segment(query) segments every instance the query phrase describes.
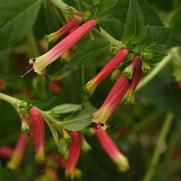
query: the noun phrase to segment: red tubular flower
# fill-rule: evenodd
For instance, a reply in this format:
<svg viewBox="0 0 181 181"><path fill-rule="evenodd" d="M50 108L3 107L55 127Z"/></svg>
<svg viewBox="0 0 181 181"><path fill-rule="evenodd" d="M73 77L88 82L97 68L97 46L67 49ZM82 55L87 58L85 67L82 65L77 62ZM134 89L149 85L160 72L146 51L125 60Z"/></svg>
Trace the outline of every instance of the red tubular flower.
<svg viewBox="0 0 181 181"><path fill-rule="evenodd" d="M61 93L62 89L61 88L56 81L50 81L49 83L49 87L52 91L54 93L57 95L59 95Z"/></svg>
<svg viewBox="0 0 181 181"><path fill-rule="evenodd" d="M44 162L45 156L44 149L45 139L45 135L44 120L43 120L41 115L38 109L34 107L30 109L30 112L32 117L30 121L30 123L31 133L33 138L35 149L35 153L36 153L35 157L37 162L42 163L40 162Z"/></svg>
<svg viewBox="0 0 181 181"><path fill-rule="evenodd" d="M1 78L0 81L0 91L4 89L5 85L4 87L4 82Z"/></svg>
<svg viewBox="0 0 181 181"><path fill-rule="evenodd" d="M46 53L45 54L41 56L36 58L30 59L29 63L34 67L27 71L27 73L31 71L32 69L37 73L42 74L44 70L47 66L53 62L59 57L62 55L74 45L91 30L97 23L97 21L95 20L90 20L88 21L79 27L67 36L61 41Z"/></svg>
<svg viewBox="0 0 181 181"><path fill-rule="evenodd" d="M12 148L8 146L3 146L5 147L1 147L0 150L0 157L3 158L9 159L12 155L13 153L13 149Z"/></svg>
<svg viewBox="0 0 181 181"><path fill-rule="evenodd" d="M131 84L126 94L125 99L129 102L133 103L134 101L134 97L136 88L141 78L142 74L141 66L140 63L138 67L137 67L133 76L133 78L131 82Z"/></svg>
<svg viewBox="0 0 181 181"><path fill-rule="evenodd" d="M53 42L55 41L62 36L69 34L72 30L74 30L80 25L81 21L80 19L76 19L74 20L73 20L64 25L64 26L57 31L48 35L47 36L48 42Z"/></svg>
<svg viewBox="0 0 181 181"><path fill-rule="evenodd" d="M132 61L131 64L124 69L123 73L125 76L126 77L129 79L132 79L134 71L139 65L140 67L140 57L139 56L135 56Z"/></svg>
<svg viewBox="0 0 181 181"><path fill-rule="evenodd" d="M121 75L117 80L113 87L109 93L101 107L100 107L98 111L96 111L93 115L93 122L99 123L103 123L104 124L108 119L114 111L119 103L120 103L122 99L127 91L129 87L129 85L128 81L125 77Z"/></svg>
<svg viewBox="0 0 181 181"><path fill-rule="evenodd" d="M18 167L20 164L23 158L25 150L27 146L28 136L26 133L21 133L19 137L15 148L12 155L11 160L7 163L7 167L14 170L14 169L18 168Z"/></svg>
<svg viewBox="0 0 181 181"><path fill-rule="evenodd" d="M74 178L73 177L78 174L77 172L76 174L77 169L76 171L76 167L80 154L81 143L80 134L77 132L70 132L71 140L71 142L69 150L67 163L66 170L65 172L66 176Z"/></svg>
<svg viewBox="0 0 181 181"><path fill-rule="evenodd" d="M85 89L88 93L92 94L93 93L95 89L101 81L105 79L108 75L110 75L115 68L120 65L127 56L128 54L128 50L126 49L122 49L116 54L117 55L113 57L102 69L97 75L86 84Z"/></svg>
<svg viewBox="0 0 181 181"><path fill-rule="evenodd" d="M118 148L109 136L103 129L100 125L98 125L94 128L93 129L94 131L96 136L99 141L101 145L104 150L112 160L118 167L119 171L127 171L129 168L129 164L127 158L120 152Z"/></svg>
<svg viewBox="0 0 181 181"><path fill-rule="evenodd" d="M67 162L59 155L56 155L55 158L55 160L58 165L58 166L64 170L65 170L67 166Z"/></svg>

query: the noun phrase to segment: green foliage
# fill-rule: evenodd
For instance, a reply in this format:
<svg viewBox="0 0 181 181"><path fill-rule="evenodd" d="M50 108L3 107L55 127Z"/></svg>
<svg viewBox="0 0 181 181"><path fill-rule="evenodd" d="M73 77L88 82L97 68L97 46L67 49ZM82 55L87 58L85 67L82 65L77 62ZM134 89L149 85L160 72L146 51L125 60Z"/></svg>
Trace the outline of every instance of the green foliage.
<svg viewBox="0 0 181 181"><path fill-rule="evenodd" d="M173 34L172 38L173 38L174 45L180 45L181 41L181 10L179 9L175 14L172 19L171 22L173 26Z"/></svg>
<svg viewBox="0 0 181 181"><path fill-rule="evenodd" d="M67 69L72 68L74 69L79 67L83 65L86 66L93 66L98 65L104 61L106 60L110 53L110 44L109 42L105 40L100 38L96 38L95 40L89 40L81 46L80 47L76 52L75 54L70 61L70 62L66 67Z"/></svg>
<svg viewBox="0 0 181 181"><path fill-rule="evenodd" d="M140 38L143 34L144 30L144 17L140 6L137 0L130 0L129 6L127 14L126 21L124 29L124 31L122 39L126 44L130 42L132 43L136 43Z"/></svg>
<svg viewBox="0 0 181 181"><path fill-rule="evenodd" d="M79 131L82 140L84 137L92 149L87 154L81 149L81 157L77 166L82 172L81 181L102 181L118 180L130 181L143 180L149 166L150 160L153 155L155 144L159 137L165 116L169 111L173 114L174 119L163 145L160 146L159 159L151 179L156 181L169 180L176 180L180 178L180 157L174 158L175 151L180 151L180 124L181 114L180 110L181 94L180 88L181 76L181 50L174 52L168 50L181 45L181 12L179 0L92 0L62 0L73 7L64 8L59 0L34 0L0 0L0 92L28 102L39 109L45 121L46 137L45 150L47 155L54 156L59 152L63 157L67 158L70 141L69 131ZM171 59L166 69L162 70L135 95L135 104L131 105L122 103L116 110L108 122L106 130L118 147L129 159L131 171L124 173L117 172L115 165L103 150L93 133L93 115L101 106L115 82L108 77L97 86L94 95L89 96L83 91L87 82L94 77L122 46L129 50L129 54L122 66L114 68L122 70L127 66L134 55L140 55L146 65L157 68L163 57L169 55ZM78 18L69 12L73 8L86 14L81 23L90 19L97 19L97 26L72 48L66 62L61 57L48 67L44 75L37 76L32 73L21 79L21 75L25 72L29 58L43 54L53 47L59 40L49 46L44 36L57 30L68 20ZM7 146L14 147L21 128L21 119L14 107L0 99L0 147ZM40 174L34 159L32 139L30 139L26 153L20 169L13 171L6 169L7 160L0 159L0 180L39 180L44 173ZM62 170L56 172L62 181L67 180ZM57 165L45 164L56 170ZM141 78L148 76L143 74ZM27 111L26 117L30 116ZM61 36L60 41L65 37Z"/></svg>
<svg viewBox="0 0 181 181"><path fill-rule="evenodd" d="M146 87L141 90L140 95L141 96L145 98L142 100L145 100L149 102L154 104L159 107L159 109L166 112L167 111L173 112L176 118L179 120L181 119L181 114L179 105L180 105L181 98L181 94L179 89L178 89L176 84L172 82L169 71L168 70L164 70L158 77L148 83Z"/></svg>
<svg viewBox="0 0 181 181"><path fill-rule="evenodd" d="M0 0L0 5L1 3L0 10L0 38L1 42L0 45L0 49L3 49L11 46L23 39L31 29L34 24L40 7L41 1L39 0L12 0L8 1L4 0Z"/></svg>

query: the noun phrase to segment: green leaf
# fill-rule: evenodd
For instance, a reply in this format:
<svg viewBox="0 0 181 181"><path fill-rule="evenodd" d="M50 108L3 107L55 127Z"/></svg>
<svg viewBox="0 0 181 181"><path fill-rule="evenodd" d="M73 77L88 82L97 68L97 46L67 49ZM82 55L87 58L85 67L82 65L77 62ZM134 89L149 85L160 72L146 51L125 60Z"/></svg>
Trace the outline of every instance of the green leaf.
<svg viewBox="0 0 181 181"><path fill-rule="evenodd" d="M83 110L76 114L73 114L67 117L66 117L61 121L60 122L60 127L63 127L68 130L75 131L79 131L85 128L91 124L92 122L92 113L95 112L95 108L92 105L88 104L87 104Z"/></svg>
<svg viewBox="0 0 181 181"><path fill-rule="evenodd" d="M65 121L61 121L61 126L68 130L73 131L79 131L83 129L92 123L91 118L92 120L92 118L91 114L83 113L77 116L71 117L73 118L66 118L66 120Z"/></svg>
<svg viewBox="0 0 181 181"><path fill-rule="evenodd" d="M171 22L173 25L173 35L172 40L174 44L174 45L178 46L176 45L180 46L181 42L181 10L179 9L173 17L171 21Z"/></svg>
<svg viewBox="0 0 181 181"><path fill-rule="evenodd" d="M99 25L111 35L115 38L119 40L121 40L122 35L124 27L124 23L123 23L118 19L117 18L110 15L106 16L105 16L99 21Z"/></svg>
<svg viewBox="0 0 181 181"><path fill-rule="evenodd" d="M161 26L162 24L162 23L159 17L151 6L144 0L138 0L138 1L143 13L145 21L145 25L150 25Z"/></svg>
<svg viewBox="0 0 181 181"><path fill-rule="evenodd" d="M138 95L148 102L149 102L157 106L160 110L165 111L173 112L176 118L180 120L181 118L180 106L181 98L181 94L180 89L177 88L175 84L173 84L171 79L170 74L168 70L164 70L155 78L150 82L140 91Z"/></svg>
<svg viewBox="0 0 181 181"><path fill-rule="evenodd" d="M50 112L52 112L54 114L59 115L60 114L73 113L81 110L82 106L83 105L77 104L61 104L63 105L59 105L51 109Z"/></svg>
<svg viewBox="0 0 181 181"><path fill-rule="evenodd" d="M83 65L88 66L98 64L106 59L110 53L109 51L110 47L109 46L109 42L105 40L100 38L96 38L96 40L90 40L85 43L77 50L75 54L70 61L70 63L65 67L67 68L71 68L75 69Z"/></svg>
<svg viewBox="0 0 181 181"><path fill-rule="evenodd" d="M118 2L118 0L100 0L98 4L97 4L95 9L93 13L95 16L99 18L101 16L107 15L109 12L109 10L113 8Z"/></svg>
<svg viewBox="0 0 181 181"><path fill-rule="evenodd" d="M162 26L148 26L144 27L145 30L144 31L143 40L142 38L141 43L145 44L149 44L157 42L157 43L166 45L168 42L170 38L171 34L171 33L170 29Z"/></svg>
<svg viewBox="0 0 181 181"><path fill-rule="evenodd" d="M41 0L0 0L0 50L14 45L14 44L18 42L24 38L30 30L34 24L38 13L40 8Z"/></svg>
<svg viewBox="0 0 181 181"><path fill-rule="evenodd" d="M137 0L130 0L130 2L127 14L125 26L123 35L122 39L124 43L130 43L128 42L136 43L142 36L144 32L144 16L142 11L140 5L139 5Z"/></svg>

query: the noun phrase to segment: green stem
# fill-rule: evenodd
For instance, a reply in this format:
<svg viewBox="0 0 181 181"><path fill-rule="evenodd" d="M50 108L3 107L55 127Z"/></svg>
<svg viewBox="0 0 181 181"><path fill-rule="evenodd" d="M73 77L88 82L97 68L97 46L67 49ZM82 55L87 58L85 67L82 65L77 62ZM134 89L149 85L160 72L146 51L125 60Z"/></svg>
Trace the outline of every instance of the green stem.
<svg viewBox="0 0 181 181"><path fill-rule="evenodd" d="M174 131L171 136L169 140L167 151L167 152L164 158L164 162L166 162L170 161L170 160L172 156L172 154L177 144L177 142L178 144L181 136L181 123L180 125L179 123L175 125L175 127Z"/></svg>
<svg viewBox="0 0 181 181"><path fill-rule="evenodd" d="M170 129L173 119L173 115L172 113L168 113L167 115L164 123L159 136L158 141L155 148L152 159L150 165L149 169L146 173L143 179L143 181L151 181L155 173L156 169L156 167L160 159L160 156L162 152L163 145L166 139Z"/></svg>
<svg viewBox="0 0 181 181"><path fill-rule="evenodd" d="M148 83L163 69L172 59L173 58L179 59L178 52L179 48L178 50L178 47L174 48L172 48L169 52L167 56L163 58L153 70L143 79L142 80L139 84L136 90L137 90L137 91L141 89Z"/></svg>
<svg viewBox="0 0 181 181"><path fill-rule="evenodd" d="M18 99L10 96L3 93L0 93L0 100L2 100L12 105L12 106L16 106L16 104L21 102L22 101Z"/></svg>
<svg viewBox="0 0 181 181"><path fill-rule="evenodd" d="M140 123L135 124L135 126L133 128L134 133L138 133L142 131L143 130L147 129L155 120L157 120L156 118L160 115L160 111L159 110L155 110L153 111L147 115L145 116L144 117L143 121L142 119Z"/></svg>
<svg viewBox="0 0 181 181"><path fill-rule="evenodd" d="M69 6L67 4L60 0L50 0L54 5L58 7L61 11L65 11L65 8L66 10Z"/></svg>
<svg viewBox="0 0 181 181"><path fill-rule="evenodd" d="M113 37L107 32L102 28L100 28L100 31L97 31L98 34L109 41L110 42L115 45L119 48L126 46L120 41L119 41Z"/></svg>

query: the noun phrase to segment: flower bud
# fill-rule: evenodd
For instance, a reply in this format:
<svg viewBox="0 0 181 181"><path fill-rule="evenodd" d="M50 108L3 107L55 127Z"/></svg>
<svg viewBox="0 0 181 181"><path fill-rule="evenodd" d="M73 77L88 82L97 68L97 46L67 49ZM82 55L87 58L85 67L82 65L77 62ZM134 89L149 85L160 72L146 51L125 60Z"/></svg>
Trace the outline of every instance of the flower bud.
<svg viewBox="0 0 181 181"><path fill-rule="evenodd" d="M54 42L59 38L62 36L69 34L71 31L72 30L76 28L80 25L81 21L80 19L77 19L73 20L64 25L64 26L57 31L46 36L49 43L50 42Z"/></svg>
<svg viewBox="0 0 181 181"><path fill-rule="evenodd" d="M130 65L129 65L124 69L123 74L126 78L131 79L132 79L134 71L137 66L139 66L140 62L140 60L139 56L135 56L132 61Z"/></svg>

